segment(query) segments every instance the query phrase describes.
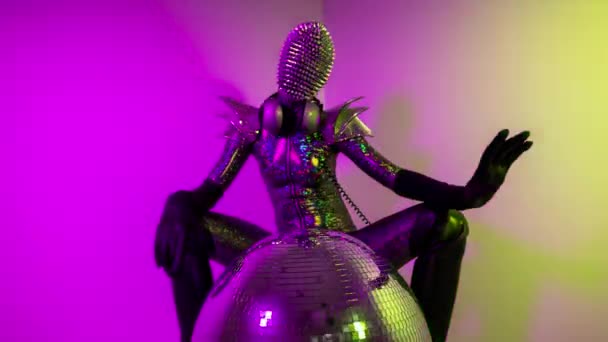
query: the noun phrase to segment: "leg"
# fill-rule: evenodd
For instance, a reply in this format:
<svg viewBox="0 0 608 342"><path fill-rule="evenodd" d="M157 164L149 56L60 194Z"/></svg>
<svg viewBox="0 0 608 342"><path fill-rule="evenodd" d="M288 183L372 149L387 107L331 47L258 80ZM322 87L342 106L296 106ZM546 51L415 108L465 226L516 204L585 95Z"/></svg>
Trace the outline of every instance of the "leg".
<svg viewBox="0 0 608 342"><path fill-rule="evenodd" d="M434 341L445 341L447 336L458 287L461 263L465 251L468 226L463 214L454 210L449 210L446 221L441 224L446 228L446 239L434 244L431 248L419 255L415 263L412 277L411 286L423 310Z"/></svg>
<svg viewBox="0 0 608 342"><path fill-rule="evenodd" d="M230 216L214 213L208 213L204 218L200 230L195 232L189 239L183 260L183 264L180 272L171 276L173 291L181 334L181 342L187 342L191 340L195 323L202 307L205 299L213 284L209 258L225 265L256 242L271 234L261 228L250 223Z"/></svg>
<svg viewBox="0 0 608 342"><path fill-rule="evenodd" d="M378 254L391 262L397 270L417 256L412 278L411 287L424 313L434 341L444 341L447 335L458 284L461 262L464 251L466 238L468 231L466 220L462 214L453 210L434 210L423 203L392 215L351 234L367 244Z"/></svg>

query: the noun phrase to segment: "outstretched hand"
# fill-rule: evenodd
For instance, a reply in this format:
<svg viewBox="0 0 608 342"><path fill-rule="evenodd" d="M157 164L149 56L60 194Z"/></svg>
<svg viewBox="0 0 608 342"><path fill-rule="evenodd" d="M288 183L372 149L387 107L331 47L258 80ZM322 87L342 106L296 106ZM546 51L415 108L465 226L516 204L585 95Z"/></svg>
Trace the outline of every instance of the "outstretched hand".
<svg viewBox="0 0 608 342"><path fill-rule="evenodd" d="M504 182L507 172L514 162L526 151L532 146L533 142L527 140L530 135L530 131L525 131L507 139L510 130L505 129L500 131L488 146L483 153L478 167L473 176L466 186L467 192L471 201L471 207L476 208L481 207L490 200Z"/></svg>

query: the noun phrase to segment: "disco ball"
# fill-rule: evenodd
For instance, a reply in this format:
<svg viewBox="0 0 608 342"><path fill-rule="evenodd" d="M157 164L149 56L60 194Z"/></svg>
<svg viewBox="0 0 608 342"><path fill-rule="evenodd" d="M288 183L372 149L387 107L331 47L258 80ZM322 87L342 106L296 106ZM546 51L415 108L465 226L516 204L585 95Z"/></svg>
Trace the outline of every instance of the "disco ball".
<svg viewBox="0 0 608 342"><path fill-rule="evenodd" d="M209 295L196 324L193 342L226 341L304 341L308 342L335 341L432 341L422 312L409 288L397 272L393 272L389 264L376 255L366 244L340 231L297 231L268 238L257 243L224 272Z"/></svg>

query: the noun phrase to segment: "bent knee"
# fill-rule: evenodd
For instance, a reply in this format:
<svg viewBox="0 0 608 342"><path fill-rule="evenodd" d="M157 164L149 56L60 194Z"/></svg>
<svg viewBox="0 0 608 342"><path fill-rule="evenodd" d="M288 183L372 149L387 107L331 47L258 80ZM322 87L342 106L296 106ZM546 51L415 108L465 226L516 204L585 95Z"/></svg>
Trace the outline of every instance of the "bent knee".
<svg viewBox="0 0 608 342"><path fill-rule="evenodd" d="M445 223L440 227L440 240L445 241L450 241L464 239L468 236L468 223L466 218L462 212L455 210L449 210L445 219Z"/></svg>

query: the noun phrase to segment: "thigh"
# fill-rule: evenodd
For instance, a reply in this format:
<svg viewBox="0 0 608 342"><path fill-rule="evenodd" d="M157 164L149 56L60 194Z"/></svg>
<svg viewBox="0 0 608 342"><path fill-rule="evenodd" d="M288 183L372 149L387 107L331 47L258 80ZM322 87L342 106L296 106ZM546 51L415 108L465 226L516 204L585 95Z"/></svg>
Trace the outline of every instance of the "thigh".
<svg viewBox="0 0 608 342"><path fill-rule="evenodd" d="M418 255L421 248L429 236L429 234L437 219L437 213L429 208L424 204L420 204L403 210L384 218L350 234L365 243L375 252L382 257L388 260L396 269L400 268Z"/></svg>
<svg viewBox="0 0 608 342"><path fill-rule="evenodd" d="M232 216L211 212L204 217L203 222L203 226L206 232L210 234L212 245L210 249L209 257L214 260L224 265L230 264L234 259L240 255L254 244L264 238L270 236L269 232L254 224Z"/></svg>

